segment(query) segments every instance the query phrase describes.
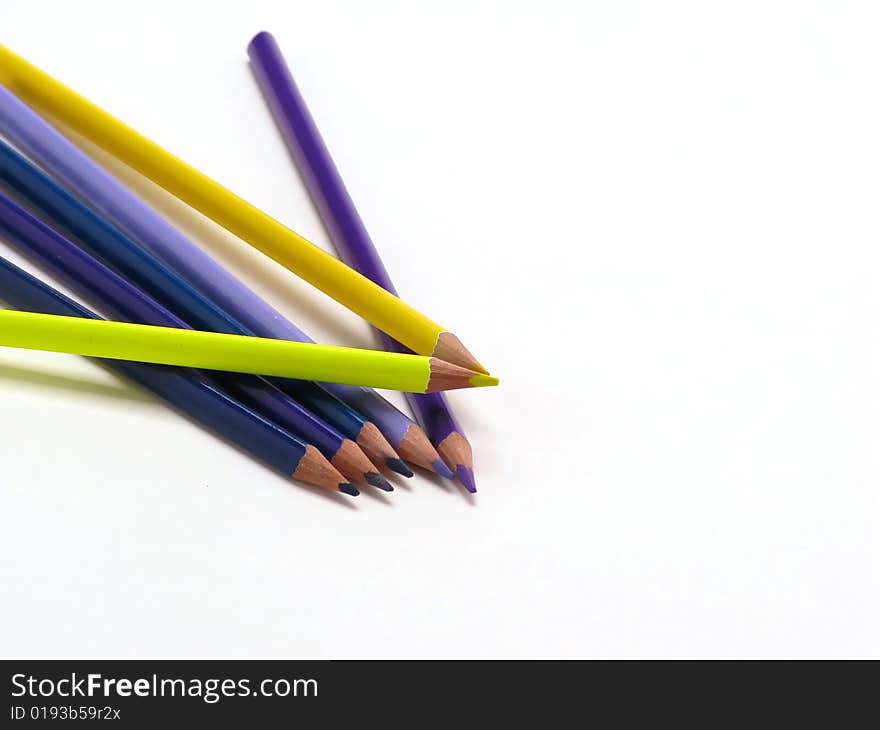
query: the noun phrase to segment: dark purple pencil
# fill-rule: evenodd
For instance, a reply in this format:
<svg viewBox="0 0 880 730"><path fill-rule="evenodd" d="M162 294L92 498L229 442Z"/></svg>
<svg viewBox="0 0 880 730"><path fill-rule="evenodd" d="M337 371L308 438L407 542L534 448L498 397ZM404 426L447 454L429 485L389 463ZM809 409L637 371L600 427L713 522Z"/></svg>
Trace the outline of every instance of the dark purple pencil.
<svg viewBox="0 0 880 730"><path fill-rule="evenodd" d="M265 31L257 34L249 43L248 52L256 77L340 258L348 265L392 293L397 293L374 245L352 201L288 68L273 36ZM405 394L417 420L450 468L454 471L468 491L476 492L471 448L446 399L442 394ZM407 348L380 332L382 346L389 351L410 352Z"/></svg>

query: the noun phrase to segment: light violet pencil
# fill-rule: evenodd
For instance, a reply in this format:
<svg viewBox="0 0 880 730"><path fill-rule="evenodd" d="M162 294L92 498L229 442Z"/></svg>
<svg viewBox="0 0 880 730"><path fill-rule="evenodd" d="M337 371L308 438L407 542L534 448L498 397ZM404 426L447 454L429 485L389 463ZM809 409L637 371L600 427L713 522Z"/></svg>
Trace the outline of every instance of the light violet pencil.
<svg viewBox="0 0 880 730"><path fill-rule="evenodd" d="M97 163L7 89L0 84L0 131L17 147L127 235L164 262L208 298L260 337L314 343L310 337L268 304ZM323 387L375 424L403 459L451 478L451 473L424 433L415 422L371 389L345 385L324 383ZM406 466L398 462L396 470L405 474Z"/></svg>
<svg viewBox="0 0 880 730"><path fill-rule="evenodd" d="M248 48L249 57L257 80L342 261L396 296L396 290L358 213L286 64L274 37L265 31L252 38ZM446 398L439 394L406 396L418 421L444 460L470 492L476 492L471 447L454 415ZM411 352L405 347L383 333L379 333L383 347L388 351Z"/></svg>

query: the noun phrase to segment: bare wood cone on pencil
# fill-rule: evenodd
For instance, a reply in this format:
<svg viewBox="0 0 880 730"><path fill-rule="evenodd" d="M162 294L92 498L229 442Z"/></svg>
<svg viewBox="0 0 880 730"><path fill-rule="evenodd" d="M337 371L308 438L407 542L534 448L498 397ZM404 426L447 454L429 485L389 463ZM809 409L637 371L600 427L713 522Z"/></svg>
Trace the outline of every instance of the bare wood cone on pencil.
<svg viewBox="0 0 880 730"><path fill-rule="evenodd" d="M329 462L352 482L359 486L372 486L387 491L392 491L393 487L376 471L376 467L360 447L353 440L345 439L336 453Z"/></svg>
<svg viewBox="0 0 880 730"><path fill-rule="evenodd" d="M430 376L425 392L429 393L447 390L474 387L479 381L480 373L474 371L434 357L429 360Z"/></svg>
<svg viewBox="0 0 880 730"><path fill-rule="evenodd" d="M346 479L313 445L309 444L306 449L306 453L302 458L293 474L294 478L333 491L341 491L356 497L358 490L345 480Z"/></svg>
<svg viewBox="0 0 880 730"><path fill-rule="evenodd" d="M357 444L375 466L379 468L383 474L389 475L395 472L407 476L412 476L412 473L378 428L370 422L366 422L358 435Z"/></svg>
<svg viewBox="0 0 880 730"><path fill-rule="evenodd" d="M406 461L449 478L448 469L444 468L444 464L439 453L430 442L423 430L414 423L407 430L397 450L401 457Z"/></svg>
<svg viewBox="0 0 880 730"><path fill-rule="evenodd" d="M484 374L490 373L464 346L456 335L450 332L442 332L438 337L437 342L431 354L436 358Z"/></svg>
<svg viewBox="0 0 880 730"><path fill-rule="evenodd" d="M473 461L472 448L468 440L456 430L449 435L438 445L439 453L468 491L475 492L473 473Z"/></svg>

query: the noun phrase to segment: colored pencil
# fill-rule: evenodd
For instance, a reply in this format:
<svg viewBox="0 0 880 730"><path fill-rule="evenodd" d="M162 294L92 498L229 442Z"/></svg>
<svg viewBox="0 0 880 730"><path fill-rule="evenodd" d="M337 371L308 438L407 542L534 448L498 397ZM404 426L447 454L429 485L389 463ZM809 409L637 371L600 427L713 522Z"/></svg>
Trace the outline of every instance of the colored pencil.
<svg viewBox="0 0 880 730"><path fill-rule="evenodd" d="M32 163L7 145L0 141L0 185L24 200L79 245L129 280L191 326L204 330L244 335L253 334L160 261L125 236ZM279 393L273 393L265 401L265 406L275 408L269 416L275 420L282 419L282 425L322 449L329 458L329 445L321 441L322 437L336 439L342 434L354 440L377 466L390 469L408 476L413 475L373 424L366 422L362 416L313 382L284 380L275 382L271 389L280 389L293 395L282 406ZM259 391L268 386L251 383L247 397L260 397ZM146 322L166 326L167 322Z"/></svg>
<svg viewBox="0 0 880 730"><path fill-rule="evenodd" d="M435 358L244 336L104 320L92 321L27 312L0 311L0 346L38 350L232 372L270 375L289 378L319 378L361 384L365 379L381 387L405 389L476 387L497 384L492 376L476 373Z"/></svg>
<svg viewBox="0 0 880 730"><path fill-rule="evenodd" d="M338 301L417 353L442 359L479 372L486 372L455 335L221 185L165 150L6 48L0 45L0 82L33 107L56 118L185 202Z"/></svg>
<svg viewBox="0 0 880 730"><path fill-rule="evenodd" d="M347 482L315 447L308 445L234 399L196 372L162 366L116 361L101 361L104 365L137 383L250 454L288 475L317 486L357 496L358 490ZM4 259L0 258L0 299L8 305L54 315L99 320L97 315Z"/></svg>
<svg viewBox="0 0 880 730"><path fill-rule="evenodd" d="M4 233L9 243L33 261L62 281L75 293L114 319L170 327L188 328L189 326L134 286L31 214L5 195L0 192L0 232ZM313 445L348 479L359 485L369 484L389 492L392 488L357 446L315 418L308 419L302 415L300 407L287 396L270 385L252 376L222 374L216 378L225 390L305 442Z"/></svg>
<svg viewBox="0 0 880 730"><path fill-rule="evenodd" d="M250 330L255 336L313 343L311 338L262 299L73 143L4 87L0 85L0 132L21 151L71 190L123 233L161 260L194 287ZM451 478L451 474L424 433L414 421L372 389L338 384L324 384L324 388L375 424L401 458Z"/></svg>
<svg viewBox="0 0 880 730"><path fill-rule="evenodd" d="M255 76L340 257L344 262L393 294L397 292L352 200L273 36L262 31L251 40L248 51ZM443 394L408 394L407 399L417 419L445 461L469 491L476 492L471 447ZM384 349L393 352L410 352L402 345L380 330L380 338Z"/></svg>

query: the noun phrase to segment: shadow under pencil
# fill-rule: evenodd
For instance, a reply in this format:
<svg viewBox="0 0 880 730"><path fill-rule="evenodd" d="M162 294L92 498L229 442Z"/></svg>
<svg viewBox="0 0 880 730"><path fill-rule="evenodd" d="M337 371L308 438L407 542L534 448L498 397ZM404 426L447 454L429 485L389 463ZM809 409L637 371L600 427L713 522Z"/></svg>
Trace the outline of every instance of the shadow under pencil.
<svg viewBox="0 0 880 730"><path fill-rule="evenodd" d="M147 393L134 386L127 385L124 380L119 379L118 384L100 383L81 378L72 377L49 371L26 368L0 363L0 380L13 380L43 388L67 390L97 396L144 403L159 403Z"/></svg>
<svg viewBox="0 0 880 730"><path fill-rule="evenodd" d="M119 385L100 383L81 378L72 377L44 370L37 370L0 363L0 380L13 380L30 385L57 390L70 390L90 395L146 404L155 404L158 408L163 405L161 401L134 385L128 385L124 379L119 378ZM357 504L339 494L300 481L264 465L269 472L277 476L287 487L294 486L310 494L347 508L357 510ZM244 457L255 460L253 456L237 444L208 429L187 414L168 403L163 403L166 407L170 408L179 416L201 430L205 430Z"/></svg>

